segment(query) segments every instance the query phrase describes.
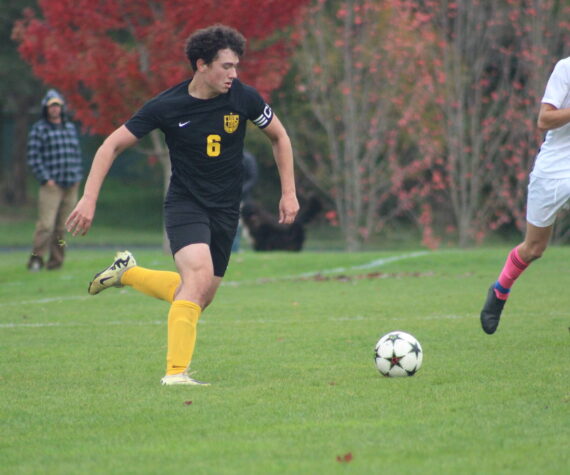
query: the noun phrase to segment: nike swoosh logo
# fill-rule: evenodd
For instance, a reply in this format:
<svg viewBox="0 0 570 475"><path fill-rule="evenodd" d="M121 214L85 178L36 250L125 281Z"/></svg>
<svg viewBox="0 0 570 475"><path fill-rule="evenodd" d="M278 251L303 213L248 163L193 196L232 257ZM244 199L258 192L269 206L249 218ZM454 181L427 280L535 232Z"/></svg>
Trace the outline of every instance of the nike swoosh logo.
<svg viewBox="0 0 570 475"><path fill-rule="evenodd" d="M179 122L179 127L184 127L190 123L192 121L188 121L184 122Z"/></svg>

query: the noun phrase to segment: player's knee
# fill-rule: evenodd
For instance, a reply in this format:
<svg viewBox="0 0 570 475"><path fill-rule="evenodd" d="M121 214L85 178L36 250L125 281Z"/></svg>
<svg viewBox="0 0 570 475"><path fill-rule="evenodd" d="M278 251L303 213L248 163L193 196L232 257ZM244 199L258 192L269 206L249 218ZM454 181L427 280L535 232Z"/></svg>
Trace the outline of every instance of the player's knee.
<svg viewBox="0 0 570 475"><path fill-rule="evenodd" d="M211 282L213 275L211 276L207 273L202 274L193 274L183 277L180 285L175 294L175 299L189 300L200 306L202 310L210 304L212 299L210 295Z"/></svg>
<svg viewBox="0 0 570 475"><path fill-rule="evenodd" d="M546 249L546 245L542 243L531 243L527 248L528 258L528 262L530 262L538 259L541 258Z"/></svg>

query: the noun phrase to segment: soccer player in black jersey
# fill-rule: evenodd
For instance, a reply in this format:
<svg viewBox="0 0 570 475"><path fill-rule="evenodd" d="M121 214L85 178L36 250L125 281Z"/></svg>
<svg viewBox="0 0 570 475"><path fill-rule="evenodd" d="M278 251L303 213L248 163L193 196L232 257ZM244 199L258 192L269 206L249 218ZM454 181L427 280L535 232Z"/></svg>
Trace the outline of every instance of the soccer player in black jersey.
<svg viewBox="0 0 570 475"><path fill-rule="evenodd" d="M233 240L238 224L242 177L242 159L247 119L257 125L269 137L279 172L282 192L279 207L279 221L285 224L292 223L299 209L295 187L291 142L281 122L255 89L237 80L237 66L245 48L245 39L238 31L223 25L215 25L193 33L186 43L186 53L194 72L193 77L167 90L150 100L124 124L107 137L96 153L81 199L67 221L67 230L75 235L88 233L93 221L97 200L103 181L116 157L152 130L159 129L164 133L172 164L172 175L164 206L166 230L178 272L157 271L138 267L132 254L126 251L117 254L111 266L96 275L89 286L89 293L94 295L110 287L128 285L146 294L171 303L168 319L168 341L166 374L160 382L165 385L206 385L190 377L188 371L195 345L197 321L201 313L212 301L227 268Z"/></svg>

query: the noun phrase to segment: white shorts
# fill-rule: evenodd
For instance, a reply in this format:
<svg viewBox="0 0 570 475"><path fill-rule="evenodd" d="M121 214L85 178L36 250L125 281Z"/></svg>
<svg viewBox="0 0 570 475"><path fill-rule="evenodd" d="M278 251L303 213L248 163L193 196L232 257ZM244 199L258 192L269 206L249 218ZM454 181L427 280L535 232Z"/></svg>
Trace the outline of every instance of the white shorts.
<svg viewBox="0 0 570 475"><path fill-rule="evenodd" d="M543 178L534 176L531 172L528 188L527 205L527 211L526 218L527 222L537 227L547 227L553 224L559 211L570 198L570 178L556 179Z"/></svg>

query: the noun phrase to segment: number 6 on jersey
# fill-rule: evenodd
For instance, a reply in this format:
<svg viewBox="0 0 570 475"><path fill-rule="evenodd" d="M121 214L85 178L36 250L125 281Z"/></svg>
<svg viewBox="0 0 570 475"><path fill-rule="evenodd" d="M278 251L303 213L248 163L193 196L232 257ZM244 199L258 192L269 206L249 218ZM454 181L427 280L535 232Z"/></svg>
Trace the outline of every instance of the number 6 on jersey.
<svg viewBox="0 0 570 475"><path fill-rule="evenodd" d="M207 155L210 157L216 157L220 155L221 151L221 136L216 134L212 134L207 136Z"/></svg>

